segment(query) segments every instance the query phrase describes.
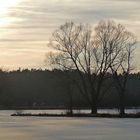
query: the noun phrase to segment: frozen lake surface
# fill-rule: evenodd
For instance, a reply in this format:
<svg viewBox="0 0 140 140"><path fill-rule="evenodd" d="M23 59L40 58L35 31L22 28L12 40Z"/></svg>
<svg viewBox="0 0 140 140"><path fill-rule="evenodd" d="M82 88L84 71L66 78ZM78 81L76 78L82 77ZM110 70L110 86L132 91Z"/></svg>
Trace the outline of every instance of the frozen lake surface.
<svg viewBox="0 0 140 140"><path fill-rule="evenodd" d="M140 140L140 119L117 119L95 118L65 118L33 117L14 117L8 116L14 112L15 111L0 111L0 140Z"/></svg>

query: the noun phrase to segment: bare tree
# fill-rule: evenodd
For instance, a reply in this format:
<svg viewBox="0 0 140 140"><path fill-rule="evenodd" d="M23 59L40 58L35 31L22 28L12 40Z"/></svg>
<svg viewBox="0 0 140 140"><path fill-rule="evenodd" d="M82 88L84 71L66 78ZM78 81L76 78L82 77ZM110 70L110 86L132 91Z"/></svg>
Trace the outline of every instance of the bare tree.
<svg viewBox="0 0 140 140"><path fill-rule="evenodd" d="M91 112L93 113L97 113L97 107L99 95L101 91L101 89L104 79L106 73L108 68L108 58L107 60L108 55L103 45L101 48L97 42L97 37L95 41L93 35L90 25L83 25L81 24L77 25L72 22L69 23L67 23L60 27L60 29L54 32L52 41L51 41L50 45L54 47L57 52L57 54L55 51L55 55L49 55L51 56L49 60L51 60L51 63L54 64L60 68L70 70L76 70L79 76L80 82L78 81L79 83L75 82L80 91L87 100L91 105Z"/></svg>
<svg viewBox="0 0 140 140"><path fill-rule="evenodd" d="M134 48L135 50L134 44L135 46L136 41L133 37L133 40L132 37L134 36L130 35L129 38L130 39L131 37L132 41L131 39L132 42L126 42L129 44L127 44L122 52L122 54L118 59L118 64L113 66L110 66L113 76L114 82L116 89L118 92L120 103L119 102L120 116L122 116L122 118L125 114L125 97L127 93L126 92L128 78L130 73L133 69L133 66L131 62L132 62L133 54Z"/></svg>
<svg viewBox="0 0 140 140"><path fill-rule="evenodd" d="M92 29L91 31L91 26L82 24L75 24L72 22L66 23L53 33L53 37L49 45L54 48L56 52L50 55L51 64L53 64L58 67L62 69L75 70L79 76L80 82L75 82L80 91L85 98L90 103L91 107L91 113L97 113L97 108L100 100L102 99L106 92L112 85L109 85L103 88L106 78L107 80L107 74L111 68L112 73L113 69L120 66L119 64L121 60L120 59L124 51L125 45L124 45L127 40L127 34L124 27L111 21L102 21L96 26L94 35Z"/></svg>
<svg viewBox="0 0 140 140"><path fill-rule="evenodd" d="M91 37L91 29L89 25L83 25L81 24L77 25L72 22L62 25L58 30L53 33L53 38L50 44L52 46L57 50L57 55L54 55L57 57L51 57L52 63L53 64L57 65L60 68L70 70L76 70L79 76L80 82L75 82L80 91L90 104L92 104L92 112L97 112L97 110L94 104L95 104L95 97L93 91L91 80L91 77L93 73L91 67L92 67L91 64L92 63L91 58L93 55L94 46L93 41Z"/></svg>
<svg viewBox="0 0 140 140"><path fill-rule="evenodd" d="M104 50L108 51L108 57L109 61L108 62L108 66L110 67L113 77L116 89L117 89L120 101L120 114L122 117L125 113L124 108L125 110L125 94L127 81L129 74L132 69L132 65L131 61L133 57L133 52L135 48L134 46L136 43L136 38L133 34L128 31L127 30L124 26L120 24L116 24L115 22L111 21L101 21L96 29L96 32L99 39L98 42L100 42L99 46L103 46L107 49Z"/></svg>

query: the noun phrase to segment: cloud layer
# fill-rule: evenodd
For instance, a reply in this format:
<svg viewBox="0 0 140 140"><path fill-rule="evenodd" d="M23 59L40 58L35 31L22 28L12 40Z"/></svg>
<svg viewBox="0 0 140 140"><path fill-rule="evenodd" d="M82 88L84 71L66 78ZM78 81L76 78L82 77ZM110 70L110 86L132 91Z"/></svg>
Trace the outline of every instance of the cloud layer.
<svg viewBox="0 0 140 140"><path fill-rule="evenodd" d="M46 44L50 37L52 32L62 24L68 21L81 22L85 23L96 24L99 20L104 19L112 19L123 24L138 36L138 40L140 40L140 0L75 0L19 0L19 2L16 6L9 7L7 13L3 15L0 15L1 22L4 21L9 21L9 24L2 25L0 24L0 51L5 53L0 54L0 65L11 68L24 67L42 67L44 62L44 55L47 51ZM137 59L137 64L139 67L140 63ZM139 59L138 53L136 58ZM139 47L138 50L140 51Z"/></svg>

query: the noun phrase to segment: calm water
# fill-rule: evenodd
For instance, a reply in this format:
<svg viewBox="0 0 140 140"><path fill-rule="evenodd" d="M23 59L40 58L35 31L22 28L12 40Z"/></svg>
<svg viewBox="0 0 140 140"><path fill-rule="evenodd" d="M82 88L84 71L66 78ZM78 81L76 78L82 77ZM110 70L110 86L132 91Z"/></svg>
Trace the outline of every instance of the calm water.
<svg viewBox="0 0 140 140"><path fill-rule="evenodd" d="M40 117L13 117L9 116L16 111L0 111L0 140L53 140L139 140L140 138L140 119L115 119L95 118L62 118ZM30 110L24 112L37 113L43 113L47 111L41 110L35 111ZM58 114L59 113L63 110L57 110ZM53 112L55 111L51 111L51 113Z"/></svg>

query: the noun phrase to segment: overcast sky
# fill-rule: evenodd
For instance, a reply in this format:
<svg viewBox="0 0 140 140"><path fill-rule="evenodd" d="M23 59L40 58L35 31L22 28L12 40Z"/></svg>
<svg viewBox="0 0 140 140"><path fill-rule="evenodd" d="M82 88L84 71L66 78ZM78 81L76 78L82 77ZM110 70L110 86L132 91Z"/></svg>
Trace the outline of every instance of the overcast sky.
<svg viewBox="0 0 140 140"><path fill-rule="evenodd" d="M123 24L132 32L134 32L140 42L140 0L0 0L0 66L6 68L10 69L14 69L19 67L26 68L40 68L44 66L45 53L48 51L47 44L52 32L62 24L63 24L67 21L73 21L79 23L89 23L94 25L98 23L101 19L112 19L119 23ZM140 69L140 47L138 44L135 53L135 58L136 70Z"/></svg>

